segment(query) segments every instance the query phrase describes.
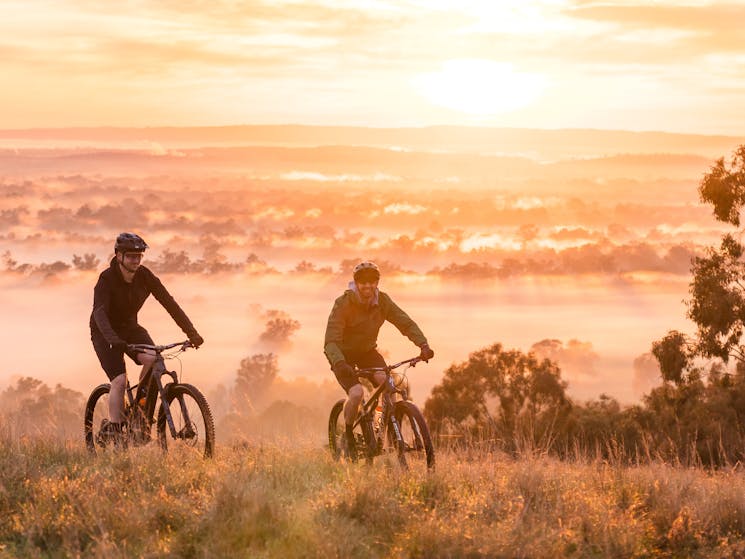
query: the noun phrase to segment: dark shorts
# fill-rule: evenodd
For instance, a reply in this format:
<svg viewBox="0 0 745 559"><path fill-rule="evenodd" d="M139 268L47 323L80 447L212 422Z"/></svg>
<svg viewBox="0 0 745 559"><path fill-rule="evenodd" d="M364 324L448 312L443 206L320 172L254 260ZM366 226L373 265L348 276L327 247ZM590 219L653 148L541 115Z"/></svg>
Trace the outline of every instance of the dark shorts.
<svg viewBox="0 0 745 559"><path fill-rule="evenodd" d="M361 354L345 354L345 359L347 363L358 368L379 367L385 367L386 363L382 355L375 349L369 351ZM354 386L360 383L358 377L354 374L344 375L340 375L335 372L337 380L347 393Z"/></svg>
<svg viewBox="0 0 745 559"><path fill-rule="evenodd" d="M111 347L100 332L96 330L92 330L91 337L94 349L102 367L110 380L122 374L126 373L126 366L124 360L124 352ZM130 344L155 344L146 329L138 325L120 334L125 341ZM126 353L137 365L142 365L137 359L137 353L128 350Z"/></svg>

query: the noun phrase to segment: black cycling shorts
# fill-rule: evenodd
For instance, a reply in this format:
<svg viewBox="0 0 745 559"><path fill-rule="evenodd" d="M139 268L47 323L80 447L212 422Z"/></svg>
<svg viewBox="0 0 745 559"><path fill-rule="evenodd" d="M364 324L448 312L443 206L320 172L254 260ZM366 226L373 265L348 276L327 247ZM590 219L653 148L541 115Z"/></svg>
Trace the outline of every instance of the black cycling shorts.
<svg viewBox="0 0 745 559"><path fill-rule="evenodd" d="M110 380L122 374L126 374L126 366L124 360L124 352L114 348L108 343L101 333L96 330L92 330L91 335L93 346L102 367ZM146 329L139 325L119 334L129 344L155 344ZM137 353L127 349L126 353L136 364L141 365L137 359Z"/></svg>
<svg viewBox="0 0 745 559"><path fill-rule="evenodd" d="M386 363L382 355L375 349L369 351L361 354L345 354L345 359L348 364L359 368L378 367L385 367ZM359 383L359 379L355 374L341 375L334 372L338 382L344 389L348 393L351 388Z"/></svg>

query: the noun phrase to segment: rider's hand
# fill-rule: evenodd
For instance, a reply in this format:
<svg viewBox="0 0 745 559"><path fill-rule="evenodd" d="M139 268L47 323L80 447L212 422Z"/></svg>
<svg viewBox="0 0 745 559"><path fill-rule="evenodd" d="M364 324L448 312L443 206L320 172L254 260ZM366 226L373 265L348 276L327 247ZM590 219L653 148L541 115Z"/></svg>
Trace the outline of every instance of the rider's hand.
<svg viewBox="0 0 745 559"><path fill-rule="evenodd" d="M348 364L345 360L341 360L336 363L332 366L332 369L336 375L341 376L348 376L354 374L354 370L352 366Z"/></svg>
<svg viewBox="0 0 745 559"><path fill-rule="evenodd" d="M430 359L434 357L434 352L427 343L423 343L420 347L421 352L419 358L424 361L428 361Z"/></svg>
<svg viewBox="0 0 745 559"><path fill-rule="evenodd" d="M188 334L189 341L194 348L199 348L204 342L203 338L197 331L193 331Z"/></svg>

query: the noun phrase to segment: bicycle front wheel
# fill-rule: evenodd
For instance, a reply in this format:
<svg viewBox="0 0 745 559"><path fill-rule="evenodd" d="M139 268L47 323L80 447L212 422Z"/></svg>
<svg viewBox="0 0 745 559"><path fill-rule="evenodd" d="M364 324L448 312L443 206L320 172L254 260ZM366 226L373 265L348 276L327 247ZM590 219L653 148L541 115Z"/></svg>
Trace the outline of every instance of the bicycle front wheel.
<svg viewBox="0 0 745 559"><path fill-rule="evenodd" d="M426 469L433 469L435 465L435 458L434 449L430 433L424 417L418 407L410 401L398 401L394 407L394 415L398 422L404 445L404 452L410 469L422 468L426 464Z"/></svg>
<svg viewBox="0 0 745 559"><path fill-rule="evenodd" d="M169 449L180 448L190 452L196 453L206 458L213 457L215 438L214 423L212 413L205 398L197 388L189 384L180 384L170 383L165 388L165 399L159 409L157 423L157 430L160 443L165 452ZM173 425L168 421L167 410L172 419Z"/></svg>
<svg viewBox="0 0 745 559"><path fill-rule="evenodd" d="M97 444L103 447L105 447L109 441L106 432L101 433L102 428L105 429L109 419L109 401L110 383L98 385L91 393L86 404L84 419L84 431L86 447L90 452L95 454Z"/></svg>

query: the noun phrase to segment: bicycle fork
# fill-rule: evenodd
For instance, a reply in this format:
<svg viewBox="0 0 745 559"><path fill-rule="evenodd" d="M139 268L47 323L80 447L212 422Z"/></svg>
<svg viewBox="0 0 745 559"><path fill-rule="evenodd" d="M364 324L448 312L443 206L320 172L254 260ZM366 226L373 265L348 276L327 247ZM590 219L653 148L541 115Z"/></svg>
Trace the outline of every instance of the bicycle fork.
<svg viewBox="0 0 745 559"><path fill-rule="evenodd" d="M189 438L195 434L191 427L191 423L186 405L182 397L178 399L182 414L186 421L186 426L178 433L167 401L165 395L165 390L161 378L164 375L170 375L175 383L179 382L175 374L165 369L165 364L161 361L157 361L153 366L152 374L161 398L161 404L166 420L169 429L173 438Z"/></svg>

